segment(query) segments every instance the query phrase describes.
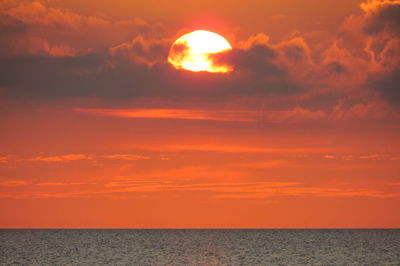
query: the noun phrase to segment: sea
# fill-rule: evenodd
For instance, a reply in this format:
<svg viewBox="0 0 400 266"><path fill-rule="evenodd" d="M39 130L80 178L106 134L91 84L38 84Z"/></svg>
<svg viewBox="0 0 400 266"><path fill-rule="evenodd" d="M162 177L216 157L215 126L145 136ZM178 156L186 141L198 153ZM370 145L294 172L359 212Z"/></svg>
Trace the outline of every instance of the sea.
<svg viewBox="0 0 400 266"><path fill-rule="evenodd" d="M102 230L92 229L9 229L1 229L0 234L0 265L400 265L400 229L247 229L206 229L148 229L144 230L128 229L106 229Z"/></svg>

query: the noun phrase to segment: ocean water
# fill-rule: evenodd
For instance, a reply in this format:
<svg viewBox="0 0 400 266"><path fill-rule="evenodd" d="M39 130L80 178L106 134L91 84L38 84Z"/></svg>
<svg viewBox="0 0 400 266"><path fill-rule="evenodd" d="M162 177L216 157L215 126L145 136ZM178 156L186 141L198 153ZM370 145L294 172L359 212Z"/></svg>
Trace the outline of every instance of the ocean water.
<svg viewBox="0 0 400 266"><path fill-rule="evenodd" d="M0 230L0 265L7 265L14 264L19 265L400 265L400 230L327 230L322 230Z"/></svg>

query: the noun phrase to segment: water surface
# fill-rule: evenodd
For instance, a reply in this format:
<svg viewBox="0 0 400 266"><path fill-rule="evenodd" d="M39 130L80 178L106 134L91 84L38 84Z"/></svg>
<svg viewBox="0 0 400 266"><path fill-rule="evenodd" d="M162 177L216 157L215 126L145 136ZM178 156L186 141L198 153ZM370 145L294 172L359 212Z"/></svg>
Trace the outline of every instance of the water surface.
<svg viewBox="0 0 400 266"><path fill-rule="evenodd" d="M400 230L384 230L375 230L0 230L0 265L14 264L27 265L100 265L104 264L115 265L292 265L400 265Z"/></svg>

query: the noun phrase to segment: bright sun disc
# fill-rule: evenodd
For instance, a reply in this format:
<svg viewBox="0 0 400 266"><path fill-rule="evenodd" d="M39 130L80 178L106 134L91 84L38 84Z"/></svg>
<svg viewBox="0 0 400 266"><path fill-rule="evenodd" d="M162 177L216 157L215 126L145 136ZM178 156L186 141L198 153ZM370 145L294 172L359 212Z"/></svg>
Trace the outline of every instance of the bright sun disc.
<svg viewBox="0 0 400 266"><path fill-rule="evenodd" d="M221 36L215 33L203 30L197 30L184 35L177 39L172 46L169 55L168 60L175 68L188 70L198 72L198 71L217 72L225 73L230 71L232 67L225 65L216 65L213 61L210 55L226 51L233 49L232 48L228 41Z"/></svg>

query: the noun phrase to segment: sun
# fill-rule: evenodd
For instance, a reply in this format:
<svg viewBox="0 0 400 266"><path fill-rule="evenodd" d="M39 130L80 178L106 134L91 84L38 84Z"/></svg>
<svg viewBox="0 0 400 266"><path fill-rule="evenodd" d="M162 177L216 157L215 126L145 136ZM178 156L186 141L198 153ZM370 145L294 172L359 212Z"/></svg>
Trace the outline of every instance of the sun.
<svg viewBox="0 0 400 266"><path fill-rule="evenodd" d="M231 50L232 48L228 41L218 34L204 30L197 30L186 34L177 39L173 44L170 50L168 60L175 68L188 70L196 72L201 71L226 73L232 70L231 66L225 65L219 65L215 63L210 55Z"/></svg>

